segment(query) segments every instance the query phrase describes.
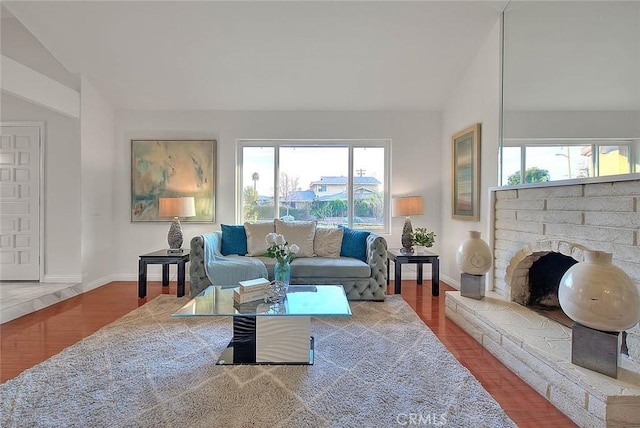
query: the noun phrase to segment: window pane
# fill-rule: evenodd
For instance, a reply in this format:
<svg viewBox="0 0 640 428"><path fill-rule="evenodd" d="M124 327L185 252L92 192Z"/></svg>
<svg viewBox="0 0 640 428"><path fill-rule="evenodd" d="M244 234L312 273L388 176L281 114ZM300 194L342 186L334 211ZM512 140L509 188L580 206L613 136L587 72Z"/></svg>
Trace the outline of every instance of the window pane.
<svg viewBox="0 0 640 428"><path fill-rule="evenodd" d="M334 227L338 225L347 225L351 227L386 232L388 227L387 219L389 198L386 194L389 171L384 170L388 160L388 143L375 141L371 146L365 146L360 142L352 143L288 142L265 142L262 147L241 143L241 163L242 221L270 220L274 218L282 218L288 220L316 220L319 227ZM353 176L349 178L350 171Z"/></svg>
<svg viewBox="0 0 640 428"><path fill-rule="evenodd" d="M607 146L601 145L599 148L599 152L598 171L600 176L623 174L630 173L631 171L629 158L630 154L629 147L624 145L611 145Z"/></svg>
<svg viewBox="0 0 640 428"><path fill-rule="evenodd" d="M243 147L243 161L242 176L243 194L242 217L243 221L271 220L275 217L274 202L274 180L275 176L274 163L274 155L275 151L274 147Z"/></svg>
<svg viewBox="0 0 640 428"><path fill-rule="evenodd" d="M318 226L333 226L346 223L349 205L347 188L348 182L348 147L299 147L280 147L280 154L279 199L280 217L291 220L318 220Z"/></svg>
<svg viewBox="0 0 640 428"><path fill-rule="evenodd" d="M514 185L521 184L521 147L508 147L506 146L502 148L502 159L503 167L502 169L503 173L501 185Z"/></svg>
<svg viewBox="0 0 640 428"><path fill-rule="evenodd" d="M584 146L529 146L525 147L526 166L525 175L525 183L530 183L588 177L593 175L591 149L590 145Z"/></svg>
<svg viewBox="0 0 640 428"><path fill-rule="evenodd" d="M384 229L384 220L386 216L384 208L384 186L385 168L384 148L378 147L359 147L354 149L354 206L353 227L371 230L380 229Z"/></svg>

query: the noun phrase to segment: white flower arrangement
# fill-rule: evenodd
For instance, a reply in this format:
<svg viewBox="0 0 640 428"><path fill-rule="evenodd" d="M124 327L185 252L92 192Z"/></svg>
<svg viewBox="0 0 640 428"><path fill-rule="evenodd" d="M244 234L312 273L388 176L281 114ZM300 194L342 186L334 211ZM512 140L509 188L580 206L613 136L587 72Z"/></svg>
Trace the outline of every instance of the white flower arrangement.
<svg viewBox="0 0 640 428"><path fill-rule="evenodd" d="M279 263L287 262L289 263L293 260L300 249L297 244L291 244L290 246L282 234L272 233L266 234L266 241L269 246L266 254L268 257L275 258Z"/></svg>

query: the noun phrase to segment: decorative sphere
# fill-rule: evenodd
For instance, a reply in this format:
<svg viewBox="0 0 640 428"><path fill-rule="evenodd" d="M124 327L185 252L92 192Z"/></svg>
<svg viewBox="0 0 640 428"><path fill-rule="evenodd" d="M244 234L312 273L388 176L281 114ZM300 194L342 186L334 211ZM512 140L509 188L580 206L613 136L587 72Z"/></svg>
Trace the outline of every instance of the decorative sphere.
<svg viewBox="0 0 640 428"><path fill-rule="evenodd" d="M612 253L597 251L584 251L585 261L574 265L563 275L559 285L558 295L561 308L574 321L588 327L599 330L615 332L627 330L637 324L640 320L640 293L638 288L624 271L611 263L612 259Z"/></svg>
<svg viewBox="0 0 640 428"><path fill-rule="evenodd" d="M481 233L477 231L469 231L470 238L461 243L457 250L456 257L456 262L459 268L465 273L473 275L481 275L489 271L492 263L492 256L491 251L487 243L480 238Z"/></svg>

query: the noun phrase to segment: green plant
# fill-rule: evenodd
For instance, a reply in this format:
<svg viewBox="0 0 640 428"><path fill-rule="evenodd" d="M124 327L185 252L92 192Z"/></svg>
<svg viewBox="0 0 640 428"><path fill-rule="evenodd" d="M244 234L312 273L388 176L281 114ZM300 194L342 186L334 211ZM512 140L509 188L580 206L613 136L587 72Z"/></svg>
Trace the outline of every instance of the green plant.
<svg viewBox="0 0 640 428"><path fill-rule="evenodd" d="M550 175L548 170L542 169L534 166L526 169L525 174L525 183L531 183L546 182L550 180ZM520 172L516 171L508 177L508 185L516 185L521 184Z"/></svg>
<svg viewBox="0 0 640 428"><path fill-rule="evenodd" d="M428 232L426 228L421 228L419 227L414 230L411 235L413 244L428 247L432 247L435 242L435 238L436 236L434 232Z"/></svg>

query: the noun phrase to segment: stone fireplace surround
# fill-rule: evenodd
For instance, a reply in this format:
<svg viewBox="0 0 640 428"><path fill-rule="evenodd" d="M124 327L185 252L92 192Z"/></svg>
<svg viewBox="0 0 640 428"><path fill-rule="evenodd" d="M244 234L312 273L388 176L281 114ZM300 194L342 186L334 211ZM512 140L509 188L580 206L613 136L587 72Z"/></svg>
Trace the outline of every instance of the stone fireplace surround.
<svg viewBox="0 0 640 428"><path fill-rule="evenodd" d="M594 179L495 189L491 190L491 244L494 252L494 267L488 279L489 290L482 301L461 297L459 292L446 292L446 313L508 367L578 424L587 427L640 426L640 331L637 325L628 331L629 357L621 356L621 367L617 380L571 364L571 330L517 303L525 300L528 292L528 268L539 258L551 252L557 252L581 261L585 248L613 252L613 262L627 273L636 284L640 284L640 249L638 245L640 181L636 176L619 176L614 179Z"/></svg>

